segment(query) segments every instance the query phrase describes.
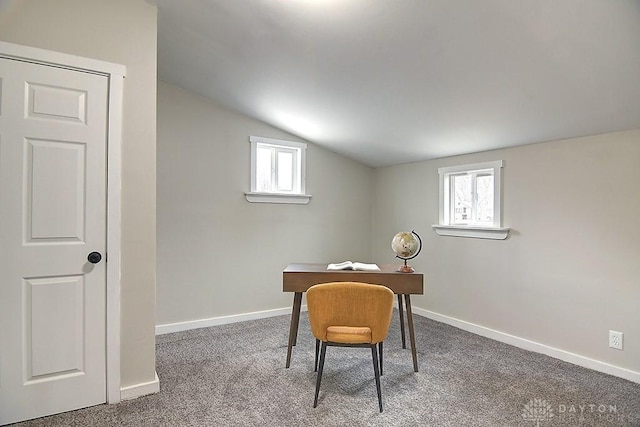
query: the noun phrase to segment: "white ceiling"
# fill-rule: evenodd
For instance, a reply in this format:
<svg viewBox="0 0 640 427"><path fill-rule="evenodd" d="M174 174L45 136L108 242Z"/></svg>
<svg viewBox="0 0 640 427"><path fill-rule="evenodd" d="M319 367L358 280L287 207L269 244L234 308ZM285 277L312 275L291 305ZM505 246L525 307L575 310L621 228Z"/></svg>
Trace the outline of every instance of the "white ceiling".
<svg viewBox="0 0 640 427"><path fill-rule="evenodd" d="M220 104L374 167L545 141L640 128L640 0L171 0L156 0L159 10L158 59L159 78L205 96Z"/></svg>

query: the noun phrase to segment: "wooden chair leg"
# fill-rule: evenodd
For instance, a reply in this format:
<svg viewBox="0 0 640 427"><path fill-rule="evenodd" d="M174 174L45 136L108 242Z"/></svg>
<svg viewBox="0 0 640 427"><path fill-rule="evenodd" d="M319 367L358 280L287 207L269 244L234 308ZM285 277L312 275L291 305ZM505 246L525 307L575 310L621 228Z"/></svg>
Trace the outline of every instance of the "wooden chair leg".
<svg viewBox="0 0 640 427"><path fill-rule="evenodd" d="M323 341L322 343L320 355L320 362L319 369L317 375L316 387L315 394L314 403L313 407L316 408L319 394L319 389L320 387L323 370L325 359L325 355L326 351L327 343Z"/></svg>
<svg viewBox="0 0 640 427"><path fill-rule="evenodd" d="M314 372L317 372L318 364L318 359L320 344L320 340L318 339L316 339L315 346L315 357L314 368Z"/></svg>
<svg viewBox="0 0 640 427"><path fill-rule="evenodd" d="M380 342L378 345L379 356L380 372L380 376L383 376L383 342Z"/></svg>
<svg viewBox="0 0 640 427"><path fill-rule="evenodd" d="M382 398L381 393L380 376L377 353L375 344L371 344L371 348L373 361L376 384L380 412L383 412ZM321 371L322 369L322 355L321 357Z"/></svg>

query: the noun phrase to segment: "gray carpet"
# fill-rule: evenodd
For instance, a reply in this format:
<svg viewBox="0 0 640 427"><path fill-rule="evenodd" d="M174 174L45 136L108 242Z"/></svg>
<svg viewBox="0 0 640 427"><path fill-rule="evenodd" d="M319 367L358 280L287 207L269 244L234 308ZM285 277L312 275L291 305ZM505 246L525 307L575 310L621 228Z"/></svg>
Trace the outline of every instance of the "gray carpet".
<svg viewBox="0 0 640 427"><path fill-rule="evenodd" d="M313 371L314 341L310 333L306 313L302 314L298 342L294 349L291 368L284 369L290 315L157 336L157 370L161 383L161 393L114 405L103 405L17 424L23 426L362 426L640 426L640 385L481 337L419 316L414 316L418 349L419 373L413 373L410 349L401 349L399 326L396 311L385 347L382 385L384 412L379 414L370 351L366 349L328 347L318 408L312 407L316 375Z"/></svg>

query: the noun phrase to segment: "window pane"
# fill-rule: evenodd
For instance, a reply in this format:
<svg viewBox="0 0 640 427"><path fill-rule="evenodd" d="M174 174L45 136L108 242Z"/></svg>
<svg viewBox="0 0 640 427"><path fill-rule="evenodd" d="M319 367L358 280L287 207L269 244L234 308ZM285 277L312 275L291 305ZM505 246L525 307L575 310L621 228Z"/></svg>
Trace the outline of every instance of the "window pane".
<svg viewBox="0 0 640 427"><path fill-rule="evenodd" d="M469 224L471 217L472 198L471 189L471 175L455 175L450 178L453 180L453 187L454 193L452 210L453 214L452 222L455 224Z"/></svg>
<svg viewBox="0 0 640 427"><path fill-rule="evenodd" d="M281 151L277 153L278 158L277 161L277 182L279 191L293 191L293 153L289 152L283 152Z"/></svg>
<svg viewBox="0 0 640 427"><path fill-rule="evenodd" d="M258 192L272 192L272 148L258 146L256 153L256 186Z"/></svg>
<svg viewBox="0 0 640 427"><path fill-rule="evenodd" d="M302 143L250 136L251 146L251 192L290 195L305 195L305 176L306 144ZM277 199L279 203L288 198ZM257 199L252 195L253 200Z"/></svg>
<svg viewBox="0 0 640 427"><path fill-rule="evenodd" d="M494 179L493 175L478 175L476 181L477 203L476 216L475 221L479 223L493 223L493 218L494 194L493 195L494 185Z"/></svg>

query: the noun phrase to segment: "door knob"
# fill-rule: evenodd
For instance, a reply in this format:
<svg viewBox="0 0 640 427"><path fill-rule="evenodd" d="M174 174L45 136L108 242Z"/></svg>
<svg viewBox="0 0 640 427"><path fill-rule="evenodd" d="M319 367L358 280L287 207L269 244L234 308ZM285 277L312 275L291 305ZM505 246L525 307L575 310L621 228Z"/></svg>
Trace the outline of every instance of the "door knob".
<svg viewBox="0 0 640 427"><path fill-rule="evenodd" d="M100 262L102 258L102 256L99 252L95 252L95 251L89 254L87 258L88 261L93 264L96 264Z"/></svg>

